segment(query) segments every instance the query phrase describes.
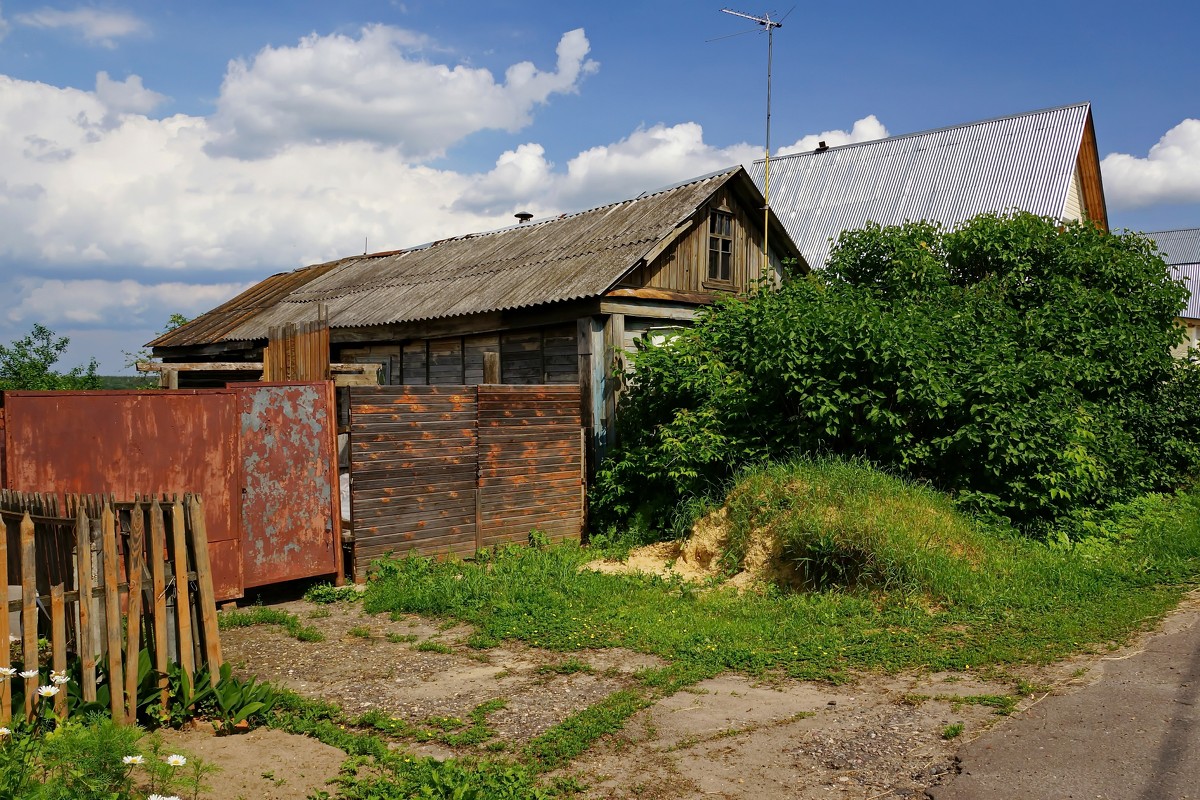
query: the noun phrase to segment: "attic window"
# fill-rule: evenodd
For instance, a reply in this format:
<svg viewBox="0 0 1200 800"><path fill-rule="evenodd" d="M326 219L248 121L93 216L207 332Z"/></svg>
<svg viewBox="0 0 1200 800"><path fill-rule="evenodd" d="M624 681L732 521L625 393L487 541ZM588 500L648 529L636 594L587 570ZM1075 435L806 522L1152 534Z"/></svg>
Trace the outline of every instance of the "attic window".
<svg viewBox="0 0 1200 800"><path fill-rule="evenodd" d="M712 281L731 282L732 278L731 269L731 261L733 245L733 214L719 210L714 210L710 213L709 238L708 278Z"/></svg>

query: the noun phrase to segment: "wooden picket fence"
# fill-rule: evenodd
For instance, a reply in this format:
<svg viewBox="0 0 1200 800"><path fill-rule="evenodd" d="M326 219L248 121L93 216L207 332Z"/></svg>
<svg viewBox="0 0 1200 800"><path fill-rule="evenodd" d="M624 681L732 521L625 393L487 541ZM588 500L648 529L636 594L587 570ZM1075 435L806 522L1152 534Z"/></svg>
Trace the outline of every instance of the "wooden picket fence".
<svg viewBox="0 0 1200 800"><path fill-rule="evenodd" d="M99 683L108 681L111 715L115 721L132 723L136 720L139 654L147 647L158 678L161 705L167 710L167 664L176 663L192 680L200 666L207 666L215 683L222 660L202 500L199 495L135 496L131 502L104 495L43 495L0 490L0 517L5 529L0 541L0 575L8 576L8 613L0 614L0 644L0 668L10 668L14 646L18 644L23 666L45 663L56 673L66 673L73 657L79 659L79 692L84 702L96 702ZM14 712L11 680L0 680L0 725L7 724ZM40 677L14 678L24 681L24 716L33 716ZM67 715L66 693L61 691L54 698L56 714ZM48 660L39 650L39 634L51 644ZM12 614L19 614L19 624L12 625Z"/></svg>

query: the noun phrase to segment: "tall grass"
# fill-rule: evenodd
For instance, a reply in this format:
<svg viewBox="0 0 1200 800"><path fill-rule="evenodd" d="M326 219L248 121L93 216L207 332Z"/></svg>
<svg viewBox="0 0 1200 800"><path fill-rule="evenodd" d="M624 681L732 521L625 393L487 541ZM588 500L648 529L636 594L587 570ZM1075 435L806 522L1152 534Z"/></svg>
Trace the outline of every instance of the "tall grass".
<svg viewBox="0 0 1200 800"><path fill-rule="evenodd" d="M476 624L475 646L486 646L508 638L559 651L619 645L662 656L679 672L694 679L728 670L751 672L776 671L799 677L839 680L856 669L948 668L1047 660L1121 639L1167 610L1200 575L1200 496L1148 496L1102 520L1107 535L1073 546L1039 544L1005 530L986 530L954 510L946 497L858 464L830 461L773 466L745 476L730 493L729 507L735 551L755 529L777 532L789 557L800 566L807 592L774 588L742 595L655 577L608 575L581 568L591 555L577 545L507 549L475 562L437 562L419 557L383 561L363 600L368 611L414 612L458 618ZM820 562L847 565L841 580L832 567L817 581Z"/></svg>

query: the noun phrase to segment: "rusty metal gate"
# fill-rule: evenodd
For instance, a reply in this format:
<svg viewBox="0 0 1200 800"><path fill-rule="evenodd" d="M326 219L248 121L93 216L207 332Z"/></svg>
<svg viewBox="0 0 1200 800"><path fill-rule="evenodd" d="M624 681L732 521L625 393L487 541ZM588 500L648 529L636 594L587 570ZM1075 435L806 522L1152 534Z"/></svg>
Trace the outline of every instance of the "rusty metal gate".
<svg viewBox="0 0 1200 800"><path fill-rule="evenodd" d="M329 382L301 384L257 384L234 388L240 403L240 453L242 478L241 519L243 550L243 586L247 588L342 571L339 522L340 497L337 491L336 444L333 385Z"/></svg>
<svg viewBox="0 0 1200 800"><path fill-rule="evenodd" d="M332 490L336 464L332 383L284 385L246 384L224 389L71 392L4 392L2 398L3 466L0 484L16 491L120 495L197 492L204 498L215 595L220 601L243 596L246 588L284 580L341 573L338 494Z"/></svg>
<svg viewBox="0 0 1200 800"><path fill-rule="evenodd" d="M483 385L479 386L401 386L351 387L349 393L351 497L355 579L361 581L370 562L384 554L469 555L484 547L526 540L531 530L538 529L553 539L579 538L584 522L580 389L576 386Z"/></svg>

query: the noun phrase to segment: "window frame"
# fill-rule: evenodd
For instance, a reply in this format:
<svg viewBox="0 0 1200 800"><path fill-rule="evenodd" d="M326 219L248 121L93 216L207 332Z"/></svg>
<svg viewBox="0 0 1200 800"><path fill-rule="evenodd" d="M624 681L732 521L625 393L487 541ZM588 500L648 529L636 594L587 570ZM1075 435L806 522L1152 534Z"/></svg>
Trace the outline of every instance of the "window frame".
<svg viewBox="0 0 1200 800"><path fill-rule="evenodd" d="M725 289L734 287L734 227L735 216L731 210L723 204L709 210L708 214L705 277L702 286ZM722 277L722 272L726 272L726 277Z"/></svg>

